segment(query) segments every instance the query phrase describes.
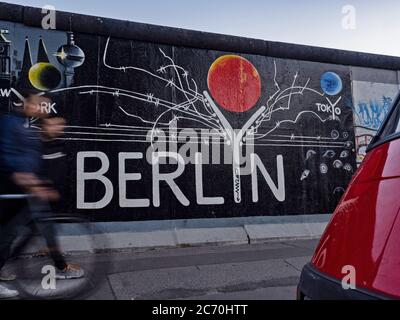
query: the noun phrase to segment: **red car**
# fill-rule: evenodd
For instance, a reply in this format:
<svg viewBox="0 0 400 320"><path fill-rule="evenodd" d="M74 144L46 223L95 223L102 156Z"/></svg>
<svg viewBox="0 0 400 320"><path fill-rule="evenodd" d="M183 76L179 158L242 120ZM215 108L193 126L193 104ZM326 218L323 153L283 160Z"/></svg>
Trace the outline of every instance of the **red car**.
<svg viewBox="0 0 400 320"><path fill-rule="evenodd" d="M335 212L317 248L311 263L306 266L303 270L298 288L298 300L355 299L400 299L400 120L400 96L398 96L390 112L377 136L373 139L367 151L367 155L354 177Z"/></svg>

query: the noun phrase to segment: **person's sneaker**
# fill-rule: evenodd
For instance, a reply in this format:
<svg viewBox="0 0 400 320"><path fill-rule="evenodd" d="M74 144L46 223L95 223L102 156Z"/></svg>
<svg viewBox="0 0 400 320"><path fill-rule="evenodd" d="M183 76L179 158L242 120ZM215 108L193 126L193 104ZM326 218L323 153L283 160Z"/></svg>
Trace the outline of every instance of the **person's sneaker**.
<svg viewBox="0 0 400 320"><path fill-rule="evenodd" d="M0 282L4 282L15 281L17 277L16 276L16 275L9 272L7 272L3 270L1 271L0 272Z"/></svg>
<svg viewBox="0 0 400 320"><path fill-rule="evenodd" d="M5 287L0 285L0 299L9 299L17 297L19 295L18 291L14 290L11 290Z"/></svg>
<svg viewBox="0 0 400 320"><path fill-rule="evenodd" d="M85 272L84 271L80 266L74 265L67 265L67 267L63 270L58 270L56 273L56 279L59 280L66 280L79 279L84 277L85 276Z"/></svg>

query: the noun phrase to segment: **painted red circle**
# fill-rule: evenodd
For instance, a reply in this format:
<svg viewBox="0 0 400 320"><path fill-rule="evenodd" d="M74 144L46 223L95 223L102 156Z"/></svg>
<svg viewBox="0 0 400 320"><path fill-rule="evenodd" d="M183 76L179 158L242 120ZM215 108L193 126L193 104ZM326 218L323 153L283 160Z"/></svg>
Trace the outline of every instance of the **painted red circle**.
<svg viewBox="0 0 400 320"><path fill-rule="evenodd" d="M217 59L210 68L208 75L208 86L212 96L221 107L231 112L246 112L256 105L261 95L261 81L259 73L252 63L242 57L235 55L226 55Z"/></svg>

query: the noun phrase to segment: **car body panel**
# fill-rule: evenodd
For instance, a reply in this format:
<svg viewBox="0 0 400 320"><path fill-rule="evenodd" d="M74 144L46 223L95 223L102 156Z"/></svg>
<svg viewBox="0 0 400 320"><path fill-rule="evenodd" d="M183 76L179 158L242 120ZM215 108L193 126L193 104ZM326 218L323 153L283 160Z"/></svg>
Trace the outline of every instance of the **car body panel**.
<svg viewBox="0 0 400 320"><path fill-rule="evenodd" d="M355 175L348 189L336 210L323 236L312 260L312 266L322 273L340 280L346 275L344 267L351 266L355 268L355 278L357 288L364 289L398 298L400 297L400 163L400 139L381 145L370 152Z"/></svg>

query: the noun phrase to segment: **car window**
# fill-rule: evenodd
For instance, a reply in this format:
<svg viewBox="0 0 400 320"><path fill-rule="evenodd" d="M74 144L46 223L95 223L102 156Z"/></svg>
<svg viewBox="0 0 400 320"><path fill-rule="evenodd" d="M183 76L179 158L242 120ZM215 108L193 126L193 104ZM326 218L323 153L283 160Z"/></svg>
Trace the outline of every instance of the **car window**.
<svg viewBox="0 0 400 320"><path fill-rule="evenodd" d="M395 108L391 113L390 117L387 121L380 135L380 140L397 133L400 133L400 102L396 105L392 107Z"/></svg>

